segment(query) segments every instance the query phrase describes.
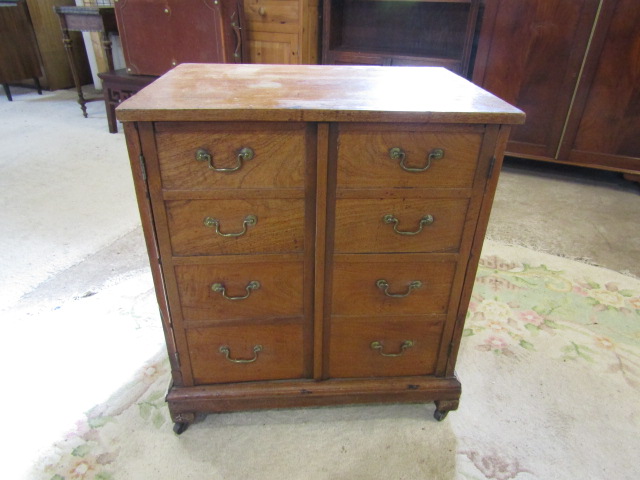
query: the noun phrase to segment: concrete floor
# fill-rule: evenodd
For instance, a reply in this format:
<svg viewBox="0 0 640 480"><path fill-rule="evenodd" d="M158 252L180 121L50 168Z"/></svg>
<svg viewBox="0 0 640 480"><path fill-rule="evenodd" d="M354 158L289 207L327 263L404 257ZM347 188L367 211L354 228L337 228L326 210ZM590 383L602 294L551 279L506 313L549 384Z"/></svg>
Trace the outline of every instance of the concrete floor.
<svg viewBox="0 0 640 480"><path fill-rule="evenodd" d="M621 174L610 172L539 162L507 158L501 174L487 234L489 238L506 243L526 246L539 251L570 258L640 277L640 184L624 180Z"/></svg>

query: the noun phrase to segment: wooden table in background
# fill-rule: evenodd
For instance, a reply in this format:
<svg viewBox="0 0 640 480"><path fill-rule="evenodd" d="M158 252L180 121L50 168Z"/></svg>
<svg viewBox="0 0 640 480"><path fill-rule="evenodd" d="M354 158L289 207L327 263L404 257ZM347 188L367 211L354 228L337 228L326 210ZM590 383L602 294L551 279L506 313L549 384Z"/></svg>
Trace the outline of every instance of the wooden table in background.
<svg viewBox="0 0 640 480"><path fill-rule="evenodd" d="M102 98L85 99L82 91L82 87L78 73L78 67L73 52L73 42L69 34L70 31L91 32L100 32L102 36L102 46L104 50L108 65L108 70L113 72L114 68L109 33L118 33L115 15L113 7L73 7L59 6L54 8L59 18L63 36L63 41L71 69L78 96L78 100L85 118L87 118L86 103L90 101L101 100Z"/></svg>

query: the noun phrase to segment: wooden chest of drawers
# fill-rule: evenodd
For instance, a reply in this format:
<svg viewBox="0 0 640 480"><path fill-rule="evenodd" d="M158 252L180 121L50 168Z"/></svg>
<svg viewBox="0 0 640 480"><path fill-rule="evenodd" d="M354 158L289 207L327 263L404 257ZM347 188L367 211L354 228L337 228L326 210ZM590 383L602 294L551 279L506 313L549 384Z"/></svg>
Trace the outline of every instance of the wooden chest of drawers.
<svg viewBox="0 0 640 480"><path fill-rule="evenodd" d="M435 402L438 420L458 405L461 389L453 369L510 124L523 122L523 113L442 68L233 65L181 65L117 108L124 124L141 214L174 378L167 397L177 433L185 430L198 412L370 402Z"/></svg>

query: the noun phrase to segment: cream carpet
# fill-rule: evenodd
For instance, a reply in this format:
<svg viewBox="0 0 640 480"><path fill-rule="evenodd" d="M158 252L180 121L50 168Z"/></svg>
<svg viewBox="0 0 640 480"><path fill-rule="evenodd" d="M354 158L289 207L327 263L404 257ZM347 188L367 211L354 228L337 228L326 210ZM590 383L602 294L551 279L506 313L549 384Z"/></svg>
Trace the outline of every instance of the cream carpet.
<svg viewBox="0 0 640 480"><path fill-rule="evenodd" d="M4 342L0 354L4 384L0 407L5 414L3 478L59 480L176 479L505 479L640 479L640 434L640 281L615 272L497 242L486 243L457 368L463 387L460 408L440 424L432 419L433 405L356 406L247 412L207 416L176 437L162 398L169 382L161 329L142 241L123 135L108 135L103 103L89 103L89 120L82 117L73 92L27 93L16 91L13 103L0 101L0 318Z"/></svg>
<svg viewBox="0 0 640 480"><path fill-rule="evenodd" d="M88 104L89 119L83 119L75 91L44 92L42 96L14 87L14 102L0 99L0 230L0 307L10 305L52 275L73 265L137 227L139 220L123 134L111 135L107 132L104 102L92 102Z"/></svg>

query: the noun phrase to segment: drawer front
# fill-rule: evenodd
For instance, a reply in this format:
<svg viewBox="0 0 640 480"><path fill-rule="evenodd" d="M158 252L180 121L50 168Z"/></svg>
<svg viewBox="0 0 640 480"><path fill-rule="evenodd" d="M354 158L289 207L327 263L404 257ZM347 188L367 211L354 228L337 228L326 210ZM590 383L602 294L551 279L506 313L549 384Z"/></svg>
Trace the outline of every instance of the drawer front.
<svg viewBox="0 0 640 480"><path fill-rule="evenodd" d="M332 291L332 314L337 315L390 315L435 314L447 312L456 265L454 261L429 261L428 255L403 255L401 259L393 255L381 255L376 257L381 260L372 261L361 255L353 256L336 255L334 259Z"/></svg>
<svg viewBox="0 0 640 480"><path fill-rule="evenodd" d="M342 127L338 140L337 187L358 188L380 187L385 188L392 186L400 188L413 187L464 188L472 186L482 138L481 133L441 132L407 131L368 131L364 128L356 128ZM439 148L443 153L442 159L429 158L430 154L435 154ZM424 169L424 171L406 171L403 166L409 169ZM389 152L396 148L393 155Z"/></svg>
<svg viewBox="0 0 640 480"><path fill-rule="evenodd" d="M252 188L302 188L304 184L305 142L306 129L300 124L269 124L260 127L250 126L236 130L224 125L210 123L182 124L161 124L157 126L156 138L162 183L164 189L200 189L223 188L243 189ZM224 168L228 171L217 171Z"/></svg>
<svg viewBox="0 0 640 480"><path fill-rule="evenodd" d="M331 324L329 366L329 376L333 378L354 377L373 377L427 375L434 374L443 325L441 319L434 319L427 316L396 319L369 317L332 317Z"/></svg>
<svg viewBox="0 0 640 480"><path fill-rule="evenodd" d="M249 200L204 200L166 201L166 207L173 254L177 256L234 254L243 253L269 253L304 252L304 199L251 199Z"/></svg>
<svg viewBox="0 0 640 480"><path fill-rule="evenodd" d="M191 329L186 330L194 381L198 384L302 378L304 365L302 319L295 323L259 324Z"/></svg>
<svg viewBox="0 0 640 480"><path fill-rule="evenodd" d="M335 253L354 252L454 252L459 249L468 205L468 199L423 199L415 198L375 199L338 199L336 203L335 246Z"/></svg>
<svg viewBox="0 0 640 480"><path fill-rule="evenodd" d="M186 322L193 321L221 321L262 318L299 317L303 315L303 260L300 254L298 261L276 258L250 260L243 258L233 263L216 259L205 265L176 265L175 271L183 317Z"/></svg>

